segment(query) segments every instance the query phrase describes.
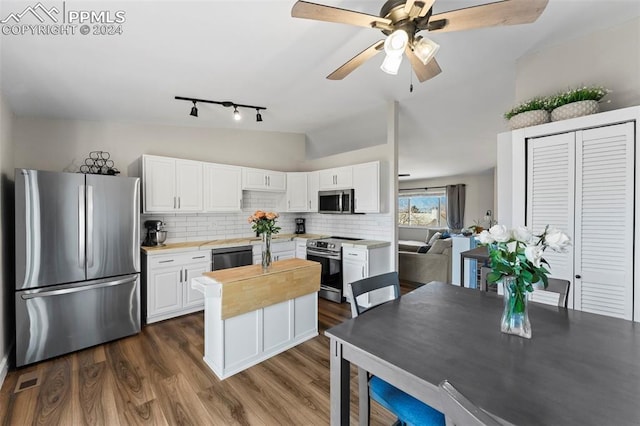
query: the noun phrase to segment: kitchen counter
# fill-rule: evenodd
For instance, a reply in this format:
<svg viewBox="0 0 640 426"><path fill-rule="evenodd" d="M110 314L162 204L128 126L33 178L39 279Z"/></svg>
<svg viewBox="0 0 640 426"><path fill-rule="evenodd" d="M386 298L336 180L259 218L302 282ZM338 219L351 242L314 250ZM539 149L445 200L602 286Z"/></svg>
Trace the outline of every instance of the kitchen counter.
<svg viewBox="0 0 640 426"><path fill-rule="evenodd" d="M342 242L342 248L355 248L368 249L372 249L389 246L392 244L388 241L368 240L360 240L356 241Z"/></svg>
<svg viewBox="0 0 640 426"><path fill-rule="evenodd" d="M191 287L205 294L204 361L220 379L224 379L318 335L317 293L320 288L321 264L298 258L273 262L269 271L264 273L260 264L209 272L191 280Z"/></svg>
<svg viewBox="0 0 640 426"><path fill-rule="evenodd" d="M260 237L244 237L242 238L211 240L174 243L170 243L163 246L157 246L151 247L141 246L141 251L148 256L164 254L168 254L198 250L210 250L214 248L219 248L258 244L262 241ZM311 234L276 234L272 236L272 242L283 241L290 241L296 238L313 239L326 237L325 235Z"/></svg>

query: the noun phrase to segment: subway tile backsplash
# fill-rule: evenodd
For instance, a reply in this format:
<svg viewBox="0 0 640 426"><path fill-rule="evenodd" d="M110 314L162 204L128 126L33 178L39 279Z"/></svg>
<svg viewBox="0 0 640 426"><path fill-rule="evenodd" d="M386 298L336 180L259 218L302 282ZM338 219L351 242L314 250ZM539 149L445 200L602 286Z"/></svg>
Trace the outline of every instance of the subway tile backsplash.
<svg viewBox="0 0 640 426"><path fill-rule="evenodd" d="M285 204L285 194L254 191L243 191L243 212L235 213L152 214L141 214L141 242L147 233L143 221L150 220L162 220L165 224L165 229L168 233L166 243L172 243L190 241L200 241L249 237L255 236L247 219L256 209L279 212L280 216L277 223L281 228L280 233L287 234L293 233L295 229L294 218L302 217L306 219L306 233L319 234L388 241L392 239L391 233L393 228L391 214L368 214L340 215L312 213L291 213L283 212Z"/></svg>

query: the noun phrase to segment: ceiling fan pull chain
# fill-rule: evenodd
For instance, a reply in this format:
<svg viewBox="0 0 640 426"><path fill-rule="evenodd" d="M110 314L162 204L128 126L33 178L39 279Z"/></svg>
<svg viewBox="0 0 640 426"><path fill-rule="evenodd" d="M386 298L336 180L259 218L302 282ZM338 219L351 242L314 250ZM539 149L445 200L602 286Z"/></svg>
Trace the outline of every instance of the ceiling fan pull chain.
<svg viewBox="0 0 640 426"><path fill-rule="evenodd" d="M409 90L411 94L413 91L413 83L412 81L413 77L413 73L411 68L409 68L410 79L410 83Z"/></svg>

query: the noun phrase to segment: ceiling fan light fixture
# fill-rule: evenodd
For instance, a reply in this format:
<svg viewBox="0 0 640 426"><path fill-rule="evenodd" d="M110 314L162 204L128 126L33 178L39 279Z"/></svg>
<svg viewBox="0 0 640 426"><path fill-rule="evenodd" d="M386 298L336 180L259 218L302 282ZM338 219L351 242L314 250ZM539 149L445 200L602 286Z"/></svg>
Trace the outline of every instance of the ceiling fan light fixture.
<svg viewBox="0 0 640 426"><path fill-rule="evenodd" d="M380 68L384 72L391 75L397 75L400 66L402 61L402 55L397 56L395 55L391 55L387 54Z"/></svg>
<svg viewBox="0 0 640 426"><path fill-rule="evenodd" d="M414 53L425 66L435 55L441 46L431 40L426 38L418 37L415 42L413 47Z"/></svg>
<svg viewBox="0 0 640 426"><path fill-rule="evenodd" d="M387 55L393 55L400 56L403 54L409 39L407 32L403 30L396 30L390 34L387 38L384 43L384 49Z"/></svg>

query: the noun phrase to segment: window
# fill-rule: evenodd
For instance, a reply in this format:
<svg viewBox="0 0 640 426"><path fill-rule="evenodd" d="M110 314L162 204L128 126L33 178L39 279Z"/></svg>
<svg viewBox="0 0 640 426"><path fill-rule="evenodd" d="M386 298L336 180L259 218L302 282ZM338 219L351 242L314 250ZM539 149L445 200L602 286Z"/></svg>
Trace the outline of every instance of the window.
<svg viewBox="0 0 640 426"><path fill-rule="evenodd" d="M447 227L446 214L446 192L443 187L442 189L430 189L417 192L415 191L401 193L398 198L398 225L403 226L434 227Z"/></svg>

